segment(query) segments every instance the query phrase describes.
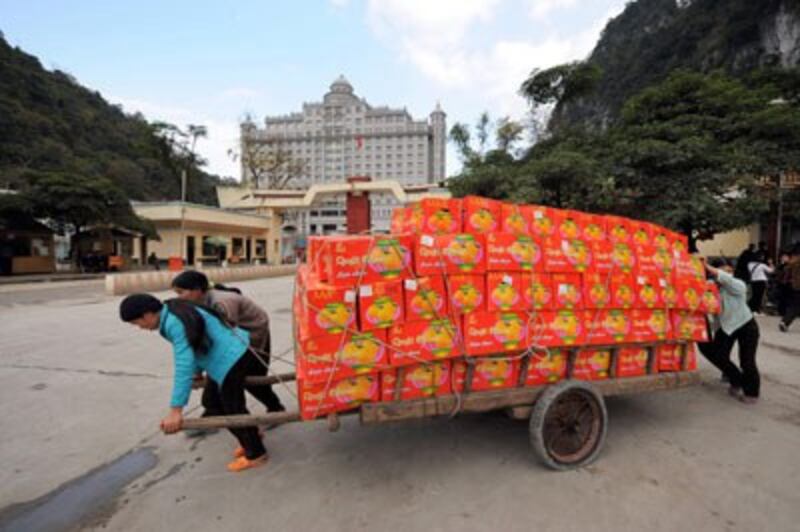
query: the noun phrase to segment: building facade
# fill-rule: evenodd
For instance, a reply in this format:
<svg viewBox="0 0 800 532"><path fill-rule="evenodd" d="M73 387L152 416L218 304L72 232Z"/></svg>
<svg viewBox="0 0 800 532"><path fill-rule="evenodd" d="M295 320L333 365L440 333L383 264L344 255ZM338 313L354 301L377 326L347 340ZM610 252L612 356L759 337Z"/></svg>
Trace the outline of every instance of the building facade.
<svg viewBox="0 0 800 532"><path fill-rule="evenodd" d="M355 94L352 85L341 75L331 86L321 102L303 103L302 111L288 115L266 117L262 128L250 121L241 125L242 182L258 188L277 188L275 181L280 179L281 169L270 175L254 176L247 157L268 161L285 161L296 170L296 176L289 181L286 188L303 190L315 184L342 183L352 176L367 176L375 180L395 180L403 186L441 183L445 179L446 115L438 104L426 120L414 120L406 109L373 106ZM311 234L346 232L344 195L328 198L316 208L300 213L290 223ZM387 205L375 206L374 219L383 219L387 208L391 207L392 199L387 197Z"/></svg>

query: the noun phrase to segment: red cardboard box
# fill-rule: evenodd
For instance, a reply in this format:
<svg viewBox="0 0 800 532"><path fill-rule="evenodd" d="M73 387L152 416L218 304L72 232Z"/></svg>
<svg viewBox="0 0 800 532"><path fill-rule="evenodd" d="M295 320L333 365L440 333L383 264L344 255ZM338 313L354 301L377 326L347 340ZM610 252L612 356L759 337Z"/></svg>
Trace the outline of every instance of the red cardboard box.
<svg viewBox="0 0 800 532"><path fill-rule="evenodd" d="M449 394L451 390L450 379L450 361L443 361L426 364L418 364L404 368L399 397L397 398L396 393L398 369L381 372L381 401L410 400Z"/></svg>
<svg viewBox="0 0 800 532"><path fill-rule="evenodd" d="M541 240L542 254L543 258L542 260L543 270L548 273L572 273L576 271L572 263L568 258L564 250L565 248L564 242L558 237L547 237Z"/></svg>
<svg viewBox="0 0 800 532"><path fill-rule="evenodd" d="M556 228L555 215L558 210L547 207L534 205L529 207L531 220L531 232L535 237L542 238L550 237L556 235Z"/></svg>
<svg viewBox="0 0 800 532"><path fill-rule="evenodd" d="M410 234L398 234L396 235L387 235L375 236L370 252L367 258L367 282L397 280L411 277L413 238Z"/></svg>
<svg viewBox="0 0 800 532"><path fill-rule="evenodd" d="M705 289L705 282L695 281L681 281L675 283L675 289L677 293L677 302L674 308L696 311L700 310L702 301L702 296Z"/></svg>
<svg viewBox="0 0 800 532"><path fill-rule="evenodd" d="M442 252L448 264L448 270L452 272L471 273L483 273L486 271L485 250L485 239L483 235L461 234L453 234L449 235L442 235L437 238L437 245L441 245Z"/></svg>
<svg viewBox="0 0 800 532"><path fill-rule="evenodd" d="M637 261L636 264L636 273L640 275L663 275L663 271L659 264L656 261L655 257L657 248L650 245L636 245L634 249Z"/></svg>
<svg viewBox="0 0 800 532"><path fill-rule="evenodd" d="M600 380L608 378L611 358L610 350L589 348L579 350L576 356L572 376L573 379L582 380Z"/></svg>
<svg viewBox="0 0 800 532"><path fill-rule="evenodd" d="M677 340L691 340L701 342L708 342L708 331L705 317L703 314L691 312L683 310L674 310L670 312L672 323L673 338Z"/></svg>
<svg viewBox="0 0 800 532"><path fill-rule="evenodd" d="M501 232L509 233L517 235L530 236L533 232L531 227L532 221L532 210L527 206L505 203L501 203Z"/></svg>
<svg viewBox="0 0 800 532"><path fill-rule="evenodd" d="M705 268L701 259L697 256L691 255L684 251L674 252L674 273L676 281L706 281Z"/></svg>
<svg viewBox="0 0 800 532"><path fill-rule="evenodd" d="M605 221L603 217L599 215L584 214L584 223L582 237L584 241L591 244L599 242L606 242L607 238L605 227Z"/></svg>
<svg viewBox="0 0 800 532"><path fill-rule="evenodd" d="M611 304L611 275L604 273L585 273L583 276L583 299L584 307L588 309L598 309L609 308Z"/></svg>
<svg viewBox="0 0 800 532"><path fill-rule="evenodd" d="M424 233L437 235L442 234L453 234L462 232L462 204L460 200L456 199L432 198L425 198L420 201L420 205L423 223L421 232Z"/></svg>
<svg viewBox="0 0 800 532"><path fill-rule="evenodd" d="M713 282L705 282L703 285L703 291L701 297L700 311L709 314L719 314L721 311L721 300L718 286Z"/></svg>
<svg viewBox="0 0 800 532"><path fill-rule="evenodd" d="M461 355L461 342L457 326L449 318L440 320L405 322L398 323L389 329L388 340L390 347L389 360L393 366L410 365L428 361L440 360Z"/></svg>
<svg viewBox="0 0 800 532"><path fill-rule="evenodd" d="M569 240L580 239L583 233L587 219L585 214L578 211L568 210L555 210L556 233L562 240Z"/></svg>
<svg viewBox="0 0 800 532"><path fill-rule="evenodd" d="M658 246L654 246L653 260L663 277L672 278L672 274L674 267L673 253L667 249Z"/></svg>
<svg viewBox="0 0 800 532"><path fill-rule="evenodd" d="M531 237L524 235L517 235L510 233L502 233L495 232L486 234L487 251L486 266L488 271L525 271L542 270L542 254L541 247Z"/></svg>
<svg viewBox="0 0 800 532"><path fill-rule="evenodd" d="M407 207L396 207L392 209L390 224L390 232L395 234L408 232L409 230L407 223L408 216L409 216Z"/></svg>
<svg viewBox="0 0 800 532"><path fill-rule="evenodd" d="M464 316L464 333L466 350L469 355L477 356L522 350L526 348L528 318L524 313L516 312L475 312Z"/></svg>
<svg viewBox="0 0 800 532"><path fill-rule="evenodd" d="M664 343L656 345L656 351L657 363L659 372L672 372L681 370L680 363L680 345Z"/></svg>
<svg viewBox="0 0 800 532"><path fill-rule="evenodd" d="M524 287L523 292L523 298L525 306L525 310L548 310L553 309L554 299L551 274L537 273L531 274L521 274L521 282Z"/></svg>
<svg viewBox="0 0 800 532"><path fill-rule="evenodd" d="M359 304L360 330L364 331L374 329L390 327L404 317L404 298L402 282L397 280L391 282L382 282L371 284L361 284L359 291Z"/></svg>
<svg viewBox="0 0 800 532"><path fill-rule="evenodd" d="M648 352L646 348L636 347L629 347L627 348L620 348L617 355L616 377L631 377L645 375L647 374L647 370Z"/></svg>
<svg viewBox="0 0 800 532"><path fill-rule="evenodd" d="M438 237L428 234L421 234L416 239L414 249L414 268L415 272L418 277L429 276L440 276L450 273L457 273L458 269L447 261L438 242Z"/></svg>
<svg viewBox="0 0 800 532"><path fill-rule="evenodd" d="M545 347L554 347L578 345L585 343L585 328L583 323L584 313L570 310L560 310L558 311L544 311L538 312L530 319L530 344Z"/></svg>
<svg viewBox="0 0 800 532"><path fill-rule="evenodd" d="M474 392L513 388L517 386L518 379L519 365L517 361L512 359L499 357L485 357L474 361L475 365L470 390ZM458 361L453 363L453 374L452 379L454 391L463 391L466 378L466 363Z"/></svg>
<svg viewBox="0 0 800 532"><path fill-rule="evenodd" d="M614 264L615 272L632 273L636 270L637 259L635 252L631 246L622 242L618 242L613 245L612 256L612 260Z"/></svg>
<svg viewBox="0 0 800 532"><path fill-rule="evenodd" d="M406 321L429 320L442 318L448 316L449 310L448 299L443 276L431 276L404 280L404 301Z"/></svg>
<svg viewBox="0 0 800 532"><path fill-rule="evenodd" d="M646 275L640 274L635 277L636 287L636 305L641 308L645 308L649 309L656 308L665 308L665 304L663 300L663 289L660 278L653 275Z"/></svg>
<svg viewBox="0 0 800 532"><path fill-rule="evenodd" d="M354 286L358 283L368 283L386 280L402 279L409 276L410 272L412 241L410 235L403 235L379 237L346 235L348 236L327 236L328 244L321 247L320 252L327 256L322 259L322 263L326 270L327 283L337 286Z"/></svg>
<svg viewBox="0 0 800 532"><path fill-rule="evenodd" d="M535 386L557 382L566 378L567 360L566 353L562 350L552 349L547 353L536 352L531 355L525 380L525 386Z"/></svg>
<svg viewBox="0 0 800 532"><path fill-rule="evenodd" d="M577 310L583 308L582 291L582 274L574 274L554 273L552 276L553 290L555 298L555 307L557 310L564 309Z"/></svg>
<svg viewBox="0 0 800 532"><path fill-rule="evenodd" d="M612 334L613 328L613 323L608 316L611 311L595 309L596 310L588 310L584 311L584 325L586 329L585 343L588 345L607 345L615 343L615 338Z"/></svg>
<svg viewBox="0 0 800 532"><path fill-rule="evenodd" d="M342 333L346 336L343 344L341 335L326 335L299 341L300 350L297 356L298 377L309 382L327 382L333 372L333 379L338 380L364 374L375 372L382 367L388 365L387 335L385 330L376 330L363 333Z"/></svg>
<svg viewBox="0 0 800 532"><path fill-rule="evenodd" d="M629 224L632 234L631 239L633 244L637 247L648 247L653 244L652 237L652 226L648 223L635 220L629 220Z"/></svg>
<svg viewBox="0 0 800 532"><path fill-rule="evenodd" d="M526 288L522 283L522 274L518 273L490 272L486 274L487 292L487 310L491 312L496 311L525 310L524 289Z"/></svg>
<svg viewBox="0 0 800 532"><path fill-rule="evenodd" d="M661 288L661 295L664 307L669 309L673 308L677 305L678 301L678 293L673 283L666 279L661 278L659 281Z"/></svg>
<svg viewBox="0 0 800 532"><path fill-rule="evenodd" d="M486 294L485 277L482 275L448 275L449 304L451 309L458 314L467 314L476 311L481 311L486 309Z"/></svg>
<svg viewBox="0 0 800 532"><path fill-rule="evenodd" d="M592 268L592 247L586 242L580 239L573 239L571 240L562 240L561 244L563 253L567 260L572 265L572 271L580 272L584 272Z"/></svg>
<svg viewBox="0 0 800 532"><path fill-rule="evenodd" d="M368 374L334 381L328 386L328 381L318 382L311 382L298 378L298 399L301 416L305 421L332 413L345 411L357 408L363 403L377 401L380 395L379 378L378 374Z"/></svg>
<svg viewBox="0 0 800 532"><path fill-rule="evenodd" d="M482 234L500 230L501 222L501 202L494 200L476 196L468 196L463 199L462 203L464 214L464 220L463 231L467 233Z"/></svg>
<svg viewBox="0 0 800 532"><path fill-rule="evenodd" d="M307 242L307 252L306 261L310 268L310 273L314 275L319 281L325 281L329 270L329 263L331 256L327 249L331 245L331 241L325 237L319 236L309 236Z"/></svg>
<svg viewBox="0 0 800 532"><path fill-rule="evenodd" d="M633 307L636 301L636 285L633 276L621 274L615 274L611 276L612 307L623 309L628 309Z"/></svg>
<svg viewBox="0 0 800 532"><path fill-rule="evenodd" d="M304 339L311 338L322 335L342 333L346 328L356 329L356 315L355 311L356 295L355 291L349 288L337 287L316 281L311 281L300 294L301 307L295 310L297 314L295 318L298 328L299 336Z"/></svg>
<svg viewBox="0 0 800 532"><path fill-rule="evenodd" d="M686 371L697 371L697 357L695 348L696 344L690 342L687 346L687 358Z"/></svg>
<svg viewBox="0 0 800 532"><path fill-rule="evenodd" d="M658 317L653 317L653 310L641 309L633 309L628 312L631 320L631 339L635 342L651 342L657 340L657 329L666 330L666 324L658 318L667 320L664 311L659 311Z"/></svg>
<svg viewBox="0 0 800 532"><path fill-rule="evenodd" d="M612 309L605 314L604 323L609 334L614 343L619 343L633 341L632 328L632 321L628 310Z"/></svg>
<svg viewBox="0 0 800 532"><path fill-rule="evenodd" d="M614 262L613 255L614 247L609 241L596 241L591 243L590 248L592 259L590 271L606 274L616 271L616 266Z"/></svg>
<svg viewBox="0 0 800 532"><path fill-rule="evenodd" d="M633 243L632 237L633 233L630 221L627 218L615 216L605 216L606 228L606 232L610 241L614 244L621 243L629 245Z"/></svg>

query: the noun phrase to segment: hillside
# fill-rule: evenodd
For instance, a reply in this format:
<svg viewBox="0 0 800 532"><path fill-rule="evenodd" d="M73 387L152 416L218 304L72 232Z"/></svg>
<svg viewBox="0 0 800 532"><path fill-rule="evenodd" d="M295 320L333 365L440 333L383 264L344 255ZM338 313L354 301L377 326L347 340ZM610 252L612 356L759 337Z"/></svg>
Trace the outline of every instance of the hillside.
<svg viewBox="0 0 800 532"><path fill-rule="evenodd" d="M130 115L104 100L100 93L83 87L71 76L58 70L50 71L43 68L37 58L9 45L0 32L0 188L24 189L27 181L36 173L51 172L108 178L132 200L167 200L180 198L180 168L185 167L186 159L177 155L167 142L156 134L156 128L140 114ZM214 187L219 179L202 171L195 166L190 171L188 199L195 202L216 205Z"/></svg>
<svg viewBox="0 0 800 532"><path fill-rule="evenodd" d="M792 67L800 65L800 2L795 0L637 0L628 4L624 12L609 22L588 59L588 64L599 68L601 75L594 89L581 97L559 103L554 111L551 124L553 128L582 124L594 127L603 127L616 120L624 101L644 88L661 81L677 67L706 73L719 68L734 76L741 77L756 68L768 66Z"/></svg>

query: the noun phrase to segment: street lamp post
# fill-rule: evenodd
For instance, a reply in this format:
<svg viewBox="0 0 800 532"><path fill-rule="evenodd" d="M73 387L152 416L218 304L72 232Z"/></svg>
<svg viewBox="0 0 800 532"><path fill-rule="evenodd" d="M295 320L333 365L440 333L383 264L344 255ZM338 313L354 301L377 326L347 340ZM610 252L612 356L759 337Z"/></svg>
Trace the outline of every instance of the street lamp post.
<svg viewBox="0 0 800 532"><path fill-rule="evenodd" d="M185 266L186 262L185 243L185 210L186 196L187 174L185 168L181 173L181 198L180 221L180 254L182 262Z"/></svg>

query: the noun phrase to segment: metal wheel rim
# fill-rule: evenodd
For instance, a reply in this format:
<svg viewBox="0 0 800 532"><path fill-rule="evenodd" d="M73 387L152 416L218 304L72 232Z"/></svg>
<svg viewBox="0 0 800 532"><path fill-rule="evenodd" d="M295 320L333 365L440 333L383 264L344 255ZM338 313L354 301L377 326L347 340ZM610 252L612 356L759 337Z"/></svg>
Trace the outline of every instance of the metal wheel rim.
<svg viewBox="0 0 800 532"><path fill-rule="evenodd" d="M571 390L558 397L546 412L543 428L543 439L548 454L556 461L563 464L571 464L580 462L590 455L596 448L600 440L602 429L602 415L601 408L595 397L583 390Z"/></svg>

